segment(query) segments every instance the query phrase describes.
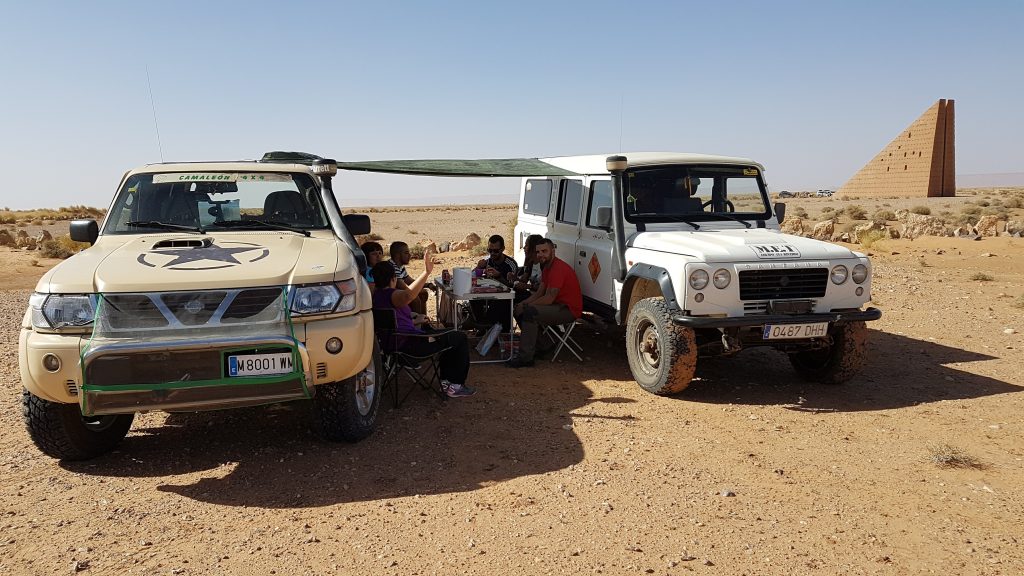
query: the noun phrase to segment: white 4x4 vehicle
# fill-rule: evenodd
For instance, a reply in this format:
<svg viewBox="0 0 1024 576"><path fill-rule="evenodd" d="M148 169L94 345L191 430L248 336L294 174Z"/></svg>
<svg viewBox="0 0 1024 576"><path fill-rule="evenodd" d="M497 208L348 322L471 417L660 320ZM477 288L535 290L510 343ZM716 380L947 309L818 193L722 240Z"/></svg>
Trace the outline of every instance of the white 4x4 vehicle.
<svg viewBox="0 0 1024 576"><path fill-rule="evenodd" d="M379 402L376 377L381 366L374 336L369 289L360 272L366 263L352 235L369 233L369 217L341 214L330 185L337 163L308 155L272 152L258 162L152 164L125 173L100 231L95 220L73 221L70 236L93 246L54 267L39 280L22 325L19 346L24 418L30 437L43 453L62 459L86 459L109 451L127 434L136 412L151 410L182 411L208 410L312 398L313 427L328 440L358 440L373 431Z"/></svg>
<svg viewBox="0 0 1024 576"><path fill-rule="evenodd" d="M784 204L770 205L762 166L748 159L677 153L635 153L622 156L586 156L547 158L541 160L571 175L523 179L516 232L517 259L523 261L523 243L529 234L540 234L555 240L558 256L575 268L582 290L585 309L626 324L626 351L633 376L645 390L663 395L682 391L694 377L698 356L733 355L746 347L769 346L786 353L799 374L813 380L836 384L852 377L865 360L866 321L881 318L878 308L862 309L871 295L871 267L868 258L838 245L781 233L778 225L784 217Z"/></svg>

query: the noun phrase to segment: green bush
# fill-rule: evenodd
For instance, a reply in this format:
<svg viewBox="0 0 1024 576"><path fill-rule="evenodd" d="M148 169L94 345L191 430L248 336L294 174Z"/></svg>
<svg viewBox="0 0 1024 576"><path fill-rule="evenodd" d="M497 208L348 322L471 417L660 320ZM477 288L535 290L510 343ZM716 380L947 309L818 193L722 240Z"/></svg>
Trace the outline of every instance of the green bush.
<svg viewBox="0 0 1024 576"><path fill-rule="evenodd" d="M931 211L929 207L921 205L911 207L910 212L921 215L930 215Z"/></svg>

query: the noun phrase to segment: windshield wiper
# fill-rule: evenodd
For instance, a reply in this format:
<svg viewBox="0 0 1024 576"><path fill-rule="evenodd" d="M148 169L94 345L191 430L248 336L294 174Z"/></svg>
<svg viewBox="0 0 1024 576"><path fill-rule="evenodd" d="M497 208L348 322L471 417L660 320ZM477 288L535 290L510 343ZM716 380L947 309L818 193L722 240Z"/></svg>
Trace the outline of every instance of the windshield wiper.
<svg viewBox="0 0 1024 576"><path fill-rule="evenodd" d="M695 230L699 230L700 226L688 219L680 216L676 216L652 212L643 212L639 213L634 213L630 214L631 217L642 216L640 217L649 216L653 216L658 218L658 220L644 222L653 224L663 220L671 222L680 222L688 224Z"/></svg>
<svg viewBox="0 0 1024 576"><path fill-rule="evenodd" d="M147 221L131 221L126 223L124 226L136 228L150 228L168 230L196 232L194 233L205 234L205 230L200 227L189 226L152 220Z"/></svg>
<svg viewBox="0 0 1024 576"><path fill-rule="evenodd" d="M717 213L706 213L705 216L709 216L732 220L742 223L747 229L751 228L751 224L745 220L727 214Z"/></svg>
<svg viewBox="0 0 1024 576"><path fill-rule="evenodd" d="M273 220L230 220L228 221L218 221L213 223L215 226L229 228L256 228L280 230L284 230L302 234L308 238L312 234L306 229L294 226L284 222Z"/></svg>

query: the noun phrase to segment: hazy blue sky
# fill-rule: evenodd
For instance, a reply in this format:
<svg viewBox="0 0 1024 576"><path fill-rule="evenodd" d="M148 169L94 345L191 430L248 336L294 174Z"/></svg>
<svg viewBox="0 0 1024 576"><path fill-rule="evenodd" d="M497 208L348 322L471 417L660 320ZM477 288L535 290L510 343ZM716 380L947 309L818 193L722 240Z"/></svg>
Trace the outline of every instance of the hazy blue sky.
<svg viewBox="0 0 1024 576"><path fill-rule="evenodd" d="M146 75L148 65L165 160L256 158L269 149L303 150L347 160L446 157L487 158L617 152L621 150L662 150L747 156L766 164L768 181L774 190L837 188L939 97L956 100L957 173L1023 172L1024 2L883 2L363 2L20 2L0 0L0 161L5 173L0 204L18 208L75 204L106 205L124 169L160 160ZM371 197L386 202L509 199L517 181L458 181L358 175L342 177L340 195L359 205Z"/></svg>

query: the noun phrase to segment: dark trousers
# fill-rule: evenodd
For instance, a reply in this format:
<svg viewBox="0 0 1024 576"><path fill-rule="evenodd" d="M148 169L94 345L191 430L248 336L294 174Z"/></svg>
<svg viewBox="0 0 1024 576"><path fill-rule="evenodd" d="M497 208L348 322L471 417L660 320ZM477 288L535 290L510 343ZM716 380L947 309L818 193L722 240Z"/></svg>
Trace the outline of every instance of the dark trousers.
<svg viewBox="0 0 1024 576"><path fill-rule="evenodd" d="M466 335L459 331L452 330L427 335L430 337L420 336L413 338L405 338L401 346L401 351L415 356L428 356L445 348L449 348L439 356L441 378L453 383L465 384L469 369L469 348Z"/></svg>
<svg viewBox="0 0 1024 576"><path fill-rule="evenodd" d="M505 300L493 300L489 301L473 300L470 304L477 327L489 326L497 323L501 324L504 332L508 332L511 328L511 312L512 302Z"/></svg>
<svg viewBox="0 0 1024 576"><path fill-rule="evenodd" d="M520 327L521 333L519 344L519 355L522 360L529 361L533 359L538 347L537 341L541 331L541 326L566 324L577 319L565 304L551 304L538 306L528 305L516 319Z"/></svg>

